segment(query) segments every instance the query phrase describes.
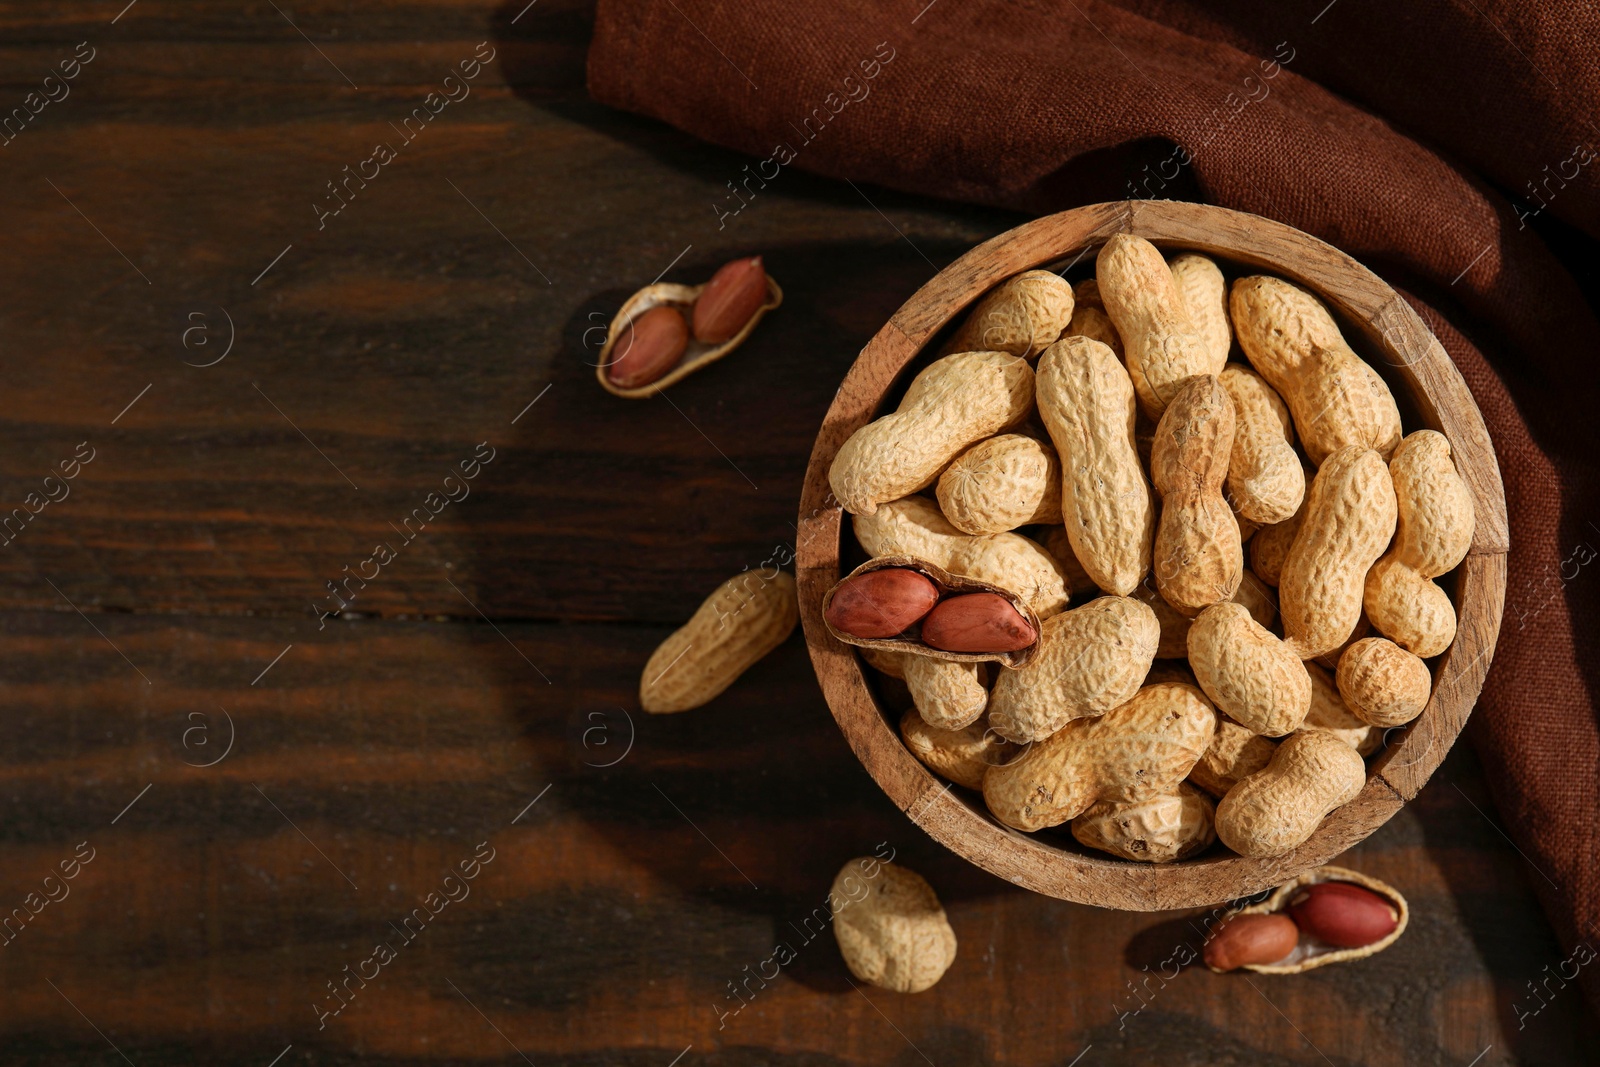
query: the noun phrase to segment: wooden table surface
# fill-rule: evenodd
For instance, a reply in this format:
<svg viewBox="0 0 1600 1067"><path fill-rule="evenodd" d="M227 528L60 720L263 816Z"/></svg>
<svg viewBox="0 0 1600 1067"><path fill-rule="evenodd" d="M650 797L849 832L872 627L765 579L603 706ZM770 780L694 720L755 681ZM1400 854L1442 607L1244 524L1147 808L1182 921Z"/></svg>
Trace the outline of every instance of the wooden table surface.
<svg viewBox="0 0 1600 1067"><path fill-rule="evenodd" d="M1418 801L1343 861L1401 887L1414 908L1410 931L1380 957L1299 977L1223 976L1162 965L1199 934L1186 915L1112 913L1028 895L946 854L895 810L855 762L823 705L798 635L704 710L655 719L637 711L637 673L651 650L720 580L789 544L809 443L839 379L865 340L936 268L1020 218L786 173L720 228L715 207L748 160L588 101L582 79L590 13L581 2L424 0L356 9L327 1L95 0L58 5L0 2L0 105L28 109L0 148L0 349L5 448L0 453L0 665L9 742L0 766L0 946L0 1063L777 1064L1573 1064L1593 1061L1600 1033L1575 988L1546 982L1566 957L1533 899L1534 870L1505 837L1471 749L1460 745ZM597 389L591 368L604 323L630 290L657 277L697 282L728 257L762 252L787 299L737 356L649 401L625 402ZM791 928L821 904L838 866L885 843L939 890L961 944L955 965L933 991L909 997L851 984L831 935L805 943ZM429 122L401 123L475 57L478 72ZM782 940L799 954L776 980L744 984ZM328 583L368 575L340 615ZM76 55L75 78L44 79Z"/></svg>

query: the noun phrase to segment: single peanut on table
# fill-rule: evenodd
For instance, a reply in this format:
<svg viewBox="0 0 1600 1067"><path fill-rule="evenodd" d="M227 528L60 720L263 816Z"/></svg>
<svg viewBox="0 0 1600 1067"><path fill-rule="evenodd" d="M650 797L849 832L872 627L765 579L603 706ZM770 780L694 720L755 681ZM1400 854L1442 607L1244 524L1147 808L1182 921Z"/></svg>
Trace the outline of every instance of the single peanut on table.
<svg viewBox="0 0 1600 1067"><path fill-rule="evenodd" d="M1032 367L1022 358L995 351L970 351L946 356L933 362L916 376L896 411L859 428L841 446L830 469L830 483L835 499L853 515L872 515L880 505L931 486L945 466L966 447L1026 418L1033 405L1034 379Z"/></svg>
<svg viewBox="0 0 1600 1067"><path fill-rule="evenodd" d="M1018 744L1047 737L1074 719L1105 714L1133 697L1150 669L1159 640L1159 628L1151 608L1128 597L1104 597L1046 620L1042 626L1039 651L1025 667L1000 671L989 701L991 724L999 735Z"/></svg>
<svg viewBox="0 0 1600 1067"><path fill-rule="evenodd" d="M856 515L852 523L856 539L871 556L912 556L932 563L952 574L982 581L1019 595L1042 620L1065 609L1069 600L1061 564L1039 544L1015 532L979 536L967 535L951 525L932 501L916 495L880 505L871 515Z"/></svg>
<svg viewBox="0 0 1600 1067"><path fill-rule="evenodd" d="M1466 557L1476 524L1471 493L1452 463L1449 440L1434 430L1419 430L1405 437L1388 464L1397 499L1398 525L1393 546L1366 575L1364 605L1375 628L1406 650L1426 659L1441 654L1454 639L1457 618L1449 597L1431 580L1455 568Z"/></svg>
<svg viewBox="0 0 1600 1067"><path fill-rule="evenodd" d="M1376 450L1385 460L1401 439L1401 420L1392 394L1378 374L1348 347L1329 312L1315 296L1279 278L1256 276L1239 279L1233 286L1229 308L1239 343L1250 363L1287 403L1306 453L1316 466L1338 449L1353 446Z"/></svg>
<svg viewBox="0 0 1600 1067"><path fill-rule="evenodd" d="M680 712L704 705L725 690L740 674L783 642L798 622L798 602L794 577L782 571L769 580L756 572L745 571L725 582L705 600L687 623L667 638L647 661L640 682L640 706L648 713Z"/></svg>
<svg viewBox="0 0 1600 1067"><path fill-rule="evenodd" d="M1226 349L1218 356L1212 342L1193 321L1183 293L1179 290L1172 271L1160 253L1148 240L1128 234L1116 234L1107 241L1097 256L1096 267L1100 295L1124 345L1128 372L1141 407L1153 420L1158 418L1183 381L1195 374L1219 374L1226 359Z"/></svg>
<svg viewBox="0 0 1600 1067"><path fill-rule="evenodd" d="M1396 498L1387 467L1378 452L1361 446L1348 446L1329 455L1317 473L1307 497L1305 512L1283 566L1279 582L1279 605L1286 641L1302 659L1310 659L1334 649L1349 638L1361 614L1365 580L1368 570L1388 546L1396 525Z"/></svg>
<svg viewBox="0 0 1600 1067"><path fill-rule="evenodd" d="M921 992L936 984L954 960L958 943L933 888L919 875L903 867L866 857L848 862L835 878L829 898L833 913L833 928L846 965L858 979L891 991L907 993Z"/></svg>
<svg viewBox="0 0 1600 1067"><path fill-rule="evenodd" d="M1287 407L1261 376L1242 364L1228 363L1219 378L1234 402L1237 425L1229 463L1227 485L1231 504L1240 517L1263 526L1284 522L1296 513L1304 497L1306 482L1301 462L1293 447L1293 424Z"/></svg>
<svg viewBox="0 0 1600 1067"><path fill-rule="evenodd" d="M937 498L943 515L960 531L974 535L1006 532L1028 524L1059 524L1061 520L1061 468L1053 448L1024 434L1003 434L980 442L957 456L940 476L937 485Z"/></svg>
<svg viewBox="0 0 1600 1067"><path fill-rule="evenodd" d="M1199 691L1185 685L1161 684L1142 688L1132 699L1095 719L1075 719L1010 763L988 769L983 784L984 798L991 812L1004 824L1020 830L1036 830L1073 820L1099 801L1136 802L1174 791L1209 745L1215 725L1215 711Z"/></svg>
<svg viewBox="0 0 1600 1067"><path fill-rule="evenodd" d="M1365 763L1352 747L1322 732L1296 732L1281 742L1267 766L1237 783L1217 805L1215 824L1217 834L1224 844L1241 855L1253 858L1271 858L1287 854L1308 840L1329 813L1355 799L1366 783Z"/></svg>
<svg viewBox="0 0 1600 1067"><path fill-rule="evenodd" d="M1238 523L1220 490L1228 471L1235 429L1234 405L1217 377L1196 374L1176 391L1160 420L1153 440L1151 463L1152 483L1163 501L1153 549L1153 567L1159 592L1181 614L1192 617L1211 605L1231 599L1242 578L1243 560Z"/></svg>
<svg viewBox="0 0 1600 1067"><path fill-rule="evenodd" d="M1070 337L1051 346L1040 358L1037 395L1039 410L1060 460L1063 479L1061 505L1068 538L1078 561L1100 590L1126 596L1149 569L1155 511L1146 479L1133 442L1134 398L1128 374L1105 345L1082 337Z"/></svg>

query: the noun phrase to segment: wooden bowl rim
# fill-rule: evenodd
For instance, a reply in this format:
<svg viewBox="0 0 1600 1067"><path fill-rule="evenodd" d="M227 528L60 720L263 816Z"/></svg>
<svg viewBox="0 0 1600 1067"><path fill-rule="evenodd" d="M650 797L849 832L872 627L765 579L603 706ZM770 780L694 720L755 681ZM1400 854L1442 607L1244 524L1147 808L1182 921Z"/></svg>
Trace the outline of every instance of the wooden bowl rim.
<svg viewBox="0 0 1600 1067"><path fill-rule="evenodd" d="M817 435L802 491L796 557L801 616L816 674L835 720L868 772L897 806L944 846L995 875L1044 895L1112 908L1145 911L1212 905L1280 885L1325 862L1367 837L1419 791L1443 759L1471 713L1493 656L1503 608L1509 538L1500 472L1482 415L1455 365L1412 307L1369 269L1323 241L1279 222L1218 207L1171 201L1128 201L1089 205L1030 221L977 246L944 269L912 295L867 344L846 375ZM1307 842L1286 856L1261 861L1225 853L1167 865L1141 864L1073 852L1003 826L916 760L902 743L892 717L879 708L854 650L831 637L821 619L821 596L838 580L844 514L828 488L828 471L842 441L876 415L881 399L937 332L993 286L1017 273L1086 254L1117 232L1142 236L1159 246L1202 252L1286 278L1314 292L1357 329L1405 386L1420 425L1444 432L1476 505L1477 525L1470 552L1456 572L1458 638L1436 663L1434 691L1422 715L1402 731L1390 731L1358 798L1330 815Z"/></svg>

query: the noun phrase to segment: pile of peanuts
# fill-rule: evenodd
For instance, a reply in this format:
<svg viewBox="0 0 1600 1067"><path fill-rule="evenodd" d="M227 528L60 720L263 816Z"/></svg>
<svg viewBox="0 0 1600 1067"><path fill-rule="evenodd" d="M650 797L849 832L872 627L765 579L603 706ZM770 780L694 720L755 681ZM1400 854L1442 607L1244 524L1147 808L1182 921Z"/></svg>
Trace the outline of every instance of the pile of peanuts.
<svg viewBox="0 0 1600 1067"><path fill-rule="evenodd" d="M841 446L830 472L831 488L871 561L828 594L827 626L878 671L903 680L913 706L900 723L905 745L935 773L980 792L996 820L1023 832L1067 825L1078 842L1129 860L1175 862L1220 842L1243 857L1281 857L1306 841L1329 814L1358 795L1384 731L1415 719L1431 697L1430 659L1450 647L1457 623L1450 597L1434 582L1464 559L1474 528L1473 501L1442 434L1422 428L1405 436L1390 388L1347 344L1328 309L1310 292L1274 276L1227 279L1211 259L1187 252L1168 259L1147 240L1123 233L1098 252L1094 277L1072 285L1051 271L1031 270L1003 282L976 305L937 358L914 378L897 409L859 429Z"/></svg>

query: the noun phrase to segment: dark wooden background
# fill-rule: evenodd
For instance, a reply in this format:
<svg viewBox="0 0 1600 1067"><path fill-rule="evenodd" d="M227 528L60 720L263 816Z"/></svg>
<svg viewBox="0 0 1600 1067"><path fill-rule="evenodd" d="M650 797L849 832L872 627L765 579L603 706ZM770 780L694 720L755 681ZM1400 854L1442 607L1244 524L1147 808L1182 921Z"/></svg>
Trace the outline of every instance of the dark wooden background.
<svg viewBox="0 0 1600 1067"><path fill-rule="evenodd" d="M1473 754L1461 746L1419 800L1345 860L1402 888L1415 910L1409 934L1373 960L1295 978L1151 974L1197 931L1182 915L1107 913L1026 894L946 854L892 808L852 758L821 701L798 635L706 709L659 719L636 711L637 672L651 650L719 580L788 544L812 434L853 355L900 302L945 262L1019 218L820 180L789 169L720 230L714 208L748 160L588 101L582 84L589 11L572 0L418 0L397 4L97 0L58 5L0 2L0 108L9 113L83 40L96 58L0 152L1 514L11 511L86 440L96 458L0 552L0 670L7 743L0 751L0 910L22 907L82 841L96 857L0 951L0 1063L769 1064L1573 1064L1592 1061L1600 1035L1574 987L1535 1000L1528 988L1566 959L1529 891L1539 877L1503 835ZM961 942L956 964L934 991L911 997L851 985L831 937L818 939L734 1017L727 994L822 900L838 866L884 841L935 885ZM728 257L761 251L788 298L739 355L647 402L621 401L597 389L590 369L602 325L630 290L657 277L697 282ZM482 74L320 232L311 205L483 41L496 52ZM313 614L328 581L355 567L483 441L496 453L477 479L324 630ZM477 880L320 1030L315 1006L356 963L483 841L495 852Z"/></svg>

